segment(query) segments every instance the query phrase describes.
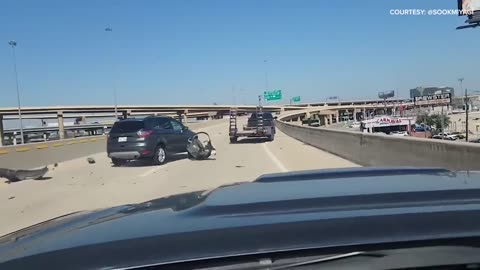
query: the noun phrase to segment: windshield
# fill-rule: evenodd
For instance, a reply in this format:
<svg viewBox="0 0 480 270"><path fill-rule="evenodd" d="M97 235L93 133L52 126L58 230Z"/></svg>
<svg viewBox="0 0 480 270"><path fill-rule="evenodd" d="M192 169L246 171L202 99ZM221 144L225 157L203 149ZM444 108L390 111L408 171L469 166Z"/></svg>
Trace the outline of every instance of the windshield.
<svg viewBox="0 0 480 270"><path fill-rule="evenodd" d="M262 114L257 113L253 113L250 117L251 119L255 119L259 118L260 114L262 118L268 120L272 120L273 118L272 114L270 113L260 113Z"/></svg>
<svg viewBox="0 0 480 270"><path fill-rule="evenodd" d="M114 134L115 133L119 133L136 132L144 128L144 122L142 121L119 121L121 122L116 122L113 126L110 133Z"/></svg>
<svg viewBox="0 0 480 270"><path fill-rule="evenodd" d="M480 41L480 0L373 0L369 1L267 0L220 1L212 0L106 0L102 1L2 0L0 11L0 236L73 212L136 204L178 194L211 190L234 183L251 182L265 174L284 174L301 175L304 171L354 169L353 178L362 167L382 167L443 168L453 171L480 170L480 80L478 64ZM270 207L269 200L309 195L308 202L321 204L308 190L293 189L286 191L276 186L261 194L255 190L238 199L232 190L231 196L212 196L198 205L245 204L251 207ZM363 187L361 181L341 189L353 193L363 191L380 196L384 190ZM285 203L275 211L297 211L294 207Z"/></svg>

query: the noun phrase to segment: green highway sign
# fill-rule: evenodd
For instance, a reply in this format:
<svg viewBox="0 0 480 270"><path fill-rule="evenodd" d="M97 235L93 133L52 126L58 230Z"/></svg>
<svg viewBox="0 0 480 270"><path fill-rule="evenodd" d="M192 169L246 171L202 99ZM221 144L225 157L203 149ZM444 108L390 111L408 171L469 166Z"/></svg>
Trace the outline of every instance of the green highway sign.
<svg viewBox="0 0 480 270"><path fill-rule="evenodd" d="M294 96L296 97L292 97L292 102L300 102L301 100L300 96Z"/></svg>
<svg viewBox="0 0 480 270"><path fill-rule="evenodd" d="M264 94L264 99L265 101L280 100L282 99L282 94L281 90L274 90L272 91L265 91Z"/></svg>

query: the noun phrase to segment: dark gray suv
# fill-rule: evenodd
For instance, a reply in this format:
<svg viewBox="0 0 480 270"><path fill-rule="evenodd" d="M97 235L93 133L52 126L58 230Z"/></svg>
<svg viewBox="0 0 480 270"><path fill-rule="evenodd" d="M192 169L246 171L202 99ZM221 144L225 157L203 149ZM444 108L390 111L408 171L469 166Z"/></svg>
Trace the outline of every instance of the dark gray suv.
<svg viewBox="0 0 480 270"><path fill-rule="evenodd" d="M107 144L107 152L114 165L119 165L123 164L129 160L142 159L151 159L154 165L159 165L165 163L167 159L167 153L177 153L186 152L187 143L189 138L195 134L178 121L170 117L160 116L152 116L139 119L126 119L115 122L109 134Z"/></svg>

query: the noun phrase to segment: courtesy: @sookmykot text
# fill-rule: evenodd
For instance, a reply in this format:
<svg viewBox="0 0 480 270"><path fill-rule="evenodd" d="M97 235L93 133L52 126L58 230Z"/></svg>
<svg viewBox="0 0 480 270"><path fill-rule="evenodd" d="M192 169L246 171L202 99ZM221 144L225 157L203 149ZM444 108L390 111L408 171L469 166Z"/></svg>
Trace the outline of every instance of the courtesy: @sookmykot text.
<svg viewBox="0 0 480 270"><path fill-rule="evenodd" d="M456 9L390 9L389 12L390 15L399 16L430 16L449 15L453 15L458 16L459 14L464 15L473 15L473 11L468 11Z"/></svg>

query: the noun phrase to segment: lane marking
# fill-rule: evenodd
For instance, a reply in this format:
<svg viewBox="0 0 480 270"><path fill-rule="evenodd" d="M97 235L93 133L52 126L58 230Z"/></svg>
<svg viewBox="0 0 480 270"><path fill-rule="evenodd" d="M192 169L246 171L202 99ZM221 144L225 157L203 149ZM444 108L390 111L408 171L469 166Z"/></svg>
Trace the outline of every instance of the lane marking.
<svg viewBox="0 0 480 270"><path fill-rule="evenodd" d="M52 147L57 147L62 146L65 144L63 143L56 143L52 145L54 146Z"/></svg>
<svg viewBox="0 0 480 270"><path fill-rule="evenodd" d="M268 148L266 143L263 143L262 145L267 154L270 158L282 172L288 172L288 171L281 161L271 152L269 148Z"/></svg>
<svg viewBox="0 0 480 270"><path fill-rule="evenodd" d="M66 143L68 144L66 145L71 145L79 143L76 141L71 141Z"/></svg>
<svg viewBox="0 0 480 270"><path fill-rule="evenodd" d="M155 167L150 169L139 175L139 177L145 177L150 175L154 173L163 168L167 167L168 164L163 164L165 165L159 165Z"/></svg>
<svg viewBox="0 0 480 270"><path fill-rule="evenodd" d="M21 148L16 148L16 152L24 152L29 151L32 149L29 147L19 147Z"/></svg>
<svg viewBox="0 0 480 270"><path fill-rule="evenodd" d="M93 141L91 142L98 140L95 138L91 138L90 141Z"/></svg>
<svg viewBox="0 0 480 270"><path fill-rule="evenodd" d="M8 154L9 152L9 150L0 150L0 154Z"/></svg>
<svg viewBox="0 0 480 270"><path fill-rule="evenodd" d="M78 142L80 143L85 143L89 140L85 139L83 139Z"/></svg>
<svg viewBox="0 0 480 270"><path fill-rule="evenodd" d="M44 144L45 145L40 145L36 146L36 149L43 149L48 148L48 145Z"/></svg>

